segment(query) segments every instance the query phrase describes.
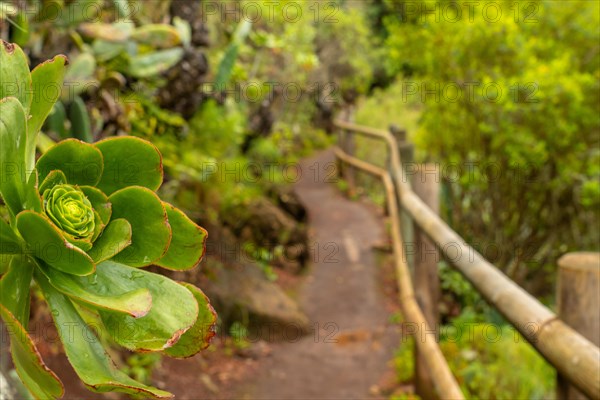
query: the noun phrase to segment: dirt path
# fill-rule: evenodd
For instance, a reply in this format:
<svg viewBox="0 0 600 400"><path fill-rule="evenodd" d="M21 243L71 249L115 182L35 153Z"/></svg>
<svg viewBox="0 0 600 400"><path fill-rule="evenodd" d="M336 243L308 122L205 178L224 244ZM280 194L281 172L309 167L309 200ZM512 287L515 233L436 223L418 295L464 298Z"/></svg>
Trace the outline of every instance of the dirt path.
<svg viewBox="0 0 600 400"><path fill-rule="evenodd" d="M264 363L258 378L241 389L237 397L247 399L363 399L373 397L371 389L390 368L389 362L398 343L398 334L388 323L389 313L386 309L386 301L378 284L378 273L372 246L382 240L384 232L381 220L370 209L359 203L344 198L331 183L333 160L332 152L325 152L302 163L302 176L295 188L308 210L314 246L314 264L298 294L299 301L314 325L313 333L298 340L290 340L272 345L272 355Z"/></svg>
<svg viewBox="0 0 600 400"><path fill-rule="evenodd" d="M325 152L301 164L302 177L295 188L308 210L313 244L313 264L298 291L298 301L313 323L313 332L303 337L266 345L269 353L247 358L223 355L223 344L214 343L218 350L206 352L186 360L164 358L154 376L154 384L173 392L181 400L218 399L286 400L291 399L368 399L378 397L373 395L373 387L394 378L389 362L399 343L398 327L388 323L390 313L395 303L391 302L394 280L378 267L372 247L384 239L383 220L371 207L344 198L330 181L335 179L332 152ZM68 388L64 399L99 399L104 397L90 393L86 390L56 345L39 347L49 366L58 372Z"/></svg>

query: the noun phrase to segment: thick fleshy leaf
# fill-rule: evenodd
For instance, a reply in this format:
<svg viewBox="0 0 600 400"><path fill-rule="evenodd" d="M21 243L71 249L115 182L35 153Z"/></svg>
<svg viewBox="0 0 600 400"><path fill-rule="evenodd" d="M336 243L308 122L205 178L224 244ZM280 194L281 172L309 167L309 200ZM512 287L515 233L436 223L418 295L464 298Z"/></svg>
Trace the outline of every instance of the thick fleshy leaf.
<svg viewBox="0 0 600 400"><path fill-rule="evenodd" d="M131 35L131 39L139 43L148 45L154 48L169 48L181 44L181 38L177 29L171 25L163 24L150 24L142 26L135 29Z"/></svg>
<svg viewBox="0 0 600 400"><path fill-rule="evenodd" d="M37 171L34 170L29 176L25 189L25 209L41 212L42 210L42 200L41 196L38 191L38 176Z"/></svg>
<svg viewBox="0 0 600 400"><path fill-rule="evenodd" d="M0 254L0 275L1 275L5 274L8 270L13 257L13 255L7 254Z"/></svg>
<svg viewBox="0 0 600 400"><path fill-rule="evenodd" d="M100 235L106 226L102 220L98 212L94 211L95 228L94 233L91 239L91 243L95 242L95 241ZM87 250L86 248L86 252L90 249L91 249L91 245Z"/></svg>
<svg viewBox="0 0 600 400"><path fill-rule="evenodd" d="M124 219L113 219L104 230L99 238L94 242L94 246L87 254L97 263L110 259L127 247L132 243L132 228L130 223Z"/></svg>
<svg viewBox="0 0 600 400"><path fill-rule="evenodd" d="M215 324L217 319L217 315L205 294L200 289L193 285L188 283L179 283L188 289L194 296L198 304L199 310L198 318L192 327L185 333L181 337L177 343L164 351L166 355L177 358L185 358L190 357L196 354L200 351L208 347L212 338L215 334Z"/></svg>
<svg viewBox="0 0 600 400"><path fill-rule="evenodd" d="M25 111L25 115L29 115L29 111L32 100L32 81L27 58L21 48L17 45L0 40L0 82L3 82L0 86L0 99L7 97L14 97L18 99Z"/></svg>
<svg viewBox="0 0 600 400"><path fill-rule="evenodd" d="M27 154L30 158L26 159L26 164L29 171L33 170L35 162L35 151L38 134L44 122L51 111L53 106L59 98L61 94L63 81L66 69L65 67L68 63L67 58L63 55L59 55L38 65L31 73L33 96L30 111L31 116L27 123L28 130L27 135Z"/></svg>
<svg viewBox="0 0 600 400"><path fill-rule="evenodd" d="M35 397L39 399L54 399L62 397L64 390L62 383L58 378L44 363L31 338L26 330L13 314L2 304L0 304L0 314L9 332L11 353L17 373L24 384Z"/></svg>
<svg viewBox="0 0 600 400"><path fill-rule="evenodd" d="M82 93L87 89L91 87L92 84L96 82L93 77L97 64L95 57L90 52L84 52L71 59L65 74L64 80L65 84L61 96L63 100L69 101Z"/></svg>
<svg viewBox="0 0 600 400"><path fill-rule="evenodd" d="M70 239L69 240L70 244L71 243L85 252L86 252L91 249L93 245L91 241L90 240Z"/></svg>
<svg viewBox="0 0 600 400"><path fill-rule="evenodd" d="M32 278L35 265L33 261L28 257L24 256L13 256L7 272L0 281L0 304L6 307L21 324L26 330L28 326L30 307L30 285Z"/></svg>
<svg viewBox="0 0 600 400"><path fill-rule="evenodd" d="M22 253L24 244L22 240L18 237L11 227L0 217L0 254L17 254Z"/></svg>
<svg viewBox="0 0 600 400"><path fill-rule="evenodd" d="M96 281L98 285L111 286L120 290L134 290L138 288L148 288L152 296L152 308L146 316L136 319L126 315L100 310L100 314L105 327L113 339L120 345L128 349L136 351L160 351L172 346L196 321L198 313L198 304L189 290L173 281L163 276L110 261L106 261L98 265Z"/></svg>
<svg viewBox="0 0 600 400"><path fill-rule="evenodd" d="M85 195L88 199L92 205L93 209L98 213L103 224L106 225L110 220L112 212L112 207L109 201L107 196L101 191L95 187L87 186L80 186L79 188Z"/></svg>
<svg viewBox="0 0 600 400"><path fill-rule="evenodd" d="M46 176L42 183L39 187L39 192L42 194L47 190L57 185L63 184L67 184L67 179L63 171L59 170L53 170Z"/></svg>
<svg viewBox="0 0 600 400"><path fill-rule="evenodd" d="M103 161L101 152L94 146L76 139L67 139L55 145L39 159L36 166L40 180L44 180L51 171L58 170L63 171L69 184L95 186L98 182L103 171Z"/></svg>
<svg viewBox="0 0 600 400"><path fill-rule="evenodd" d="M108 392L115 391L152 398L173 398L172 394L143 384L134 380L117 369L100 342L90 328L81 317L69 299L53 287L43 275L38 272L36 278L51 309L53 317L67 356L76 373L89 389L98 392Z"/></svg>
<svg viewBox="0 0 600 400"><path fill-rule="evenodd" d="M152 305L152 298L150 292L146 287L128 291L118 287L99 284L96 276L78 277L64 273L50 267L40 269L52 285L55 288L72 299L97 309L102 309L126 314L136 318L142 317L148 313Z"/></svg>
<svg viewBox="0 0 600 400"><path fill-rule="evenodd" d="M182 211L163 201L163 203L167 212L168 220L172 230L172 239L166 254L158 261L155 264L168 269L175 270L186 270L195 267L201 260L205 251L205 244L207 237L207 232L188 218Z"/></svg>
<svg viewBox="0 0 600 400"><path fill-rule="evenodd" d="M162 257L167 250L171 239L171 229L168 223L166 211L161 201L156 194L147 188L139 187L128 187L114 193L108 198L112 205L112 219L125 218L132 226L132 244L116 255L114 260L131 266L138 267L150 265Z"/></svg>
<svg viewBox="0 0 600 400"><path fill-rule="evenodd" d="M78 26L78 30L82 35L90 38L104 40L113 43L123 43L127 41L133 29L130 23L119 22L117 23L83 23Z"/></svg>
<svg viewBox="0 0 600 400"><path fill-rule="evenodd" d="M22 105L16 97L9 97L0 100L0 171L2 179L0 179L0 192L5 203L13 215L15 215L25 208L27 186L25 162L26 138L26 115ZM3 82L0 86L5 86Z"/></svg>
<svg viewBox="0 0 600 400"><path fill-rule="evenodd" d="M64 272L80 276L88 275L94 272L95 265L91 258L83 251L66 240L56 226L44 215L31 211L24 211L17 215L16 222L17 228L27 244L30 250L34 255L53 267Z"/></svg>
<svg viewBox="0 0 600 400"><path fill-rule="evenodd" d="M67 3L61 6L61 10L58 14L58 18L53 21L53 25L63 28L70 27L75 27L84 22L98 19L103 6L103 0L77 0L79 1L65 2L60 3Z"/></svg>
<svg viewBox="0 0 600 400"><path fill-rule="evenodd" d="M110 60L116 57L127 50L127 43L104 41L106 40L97 39L92 42L92 49L95 56L98 62L105 62Z"/></svg>
<svg viewBox="0 0 600 400"><path fill-rule="evenodd" d="M155 192L160 186L163 178L162 156L156 147L149 142L135 137L116 137L97 142L95 146L102 152L104 159L104 171L101 180L96 186L105 193L109 195L118 190L131 186L143 186Z"/></svg>
<svg viewBox="0 0 600 400"><path fill-rule="evenodd" d="M128 72L131 76L138 78L146 78L157 75L166 71L180 61L184 54L184 49L180 47L172 48L171 49L161 50L155 52L143 54L131 57L129 65Z"/></svg>

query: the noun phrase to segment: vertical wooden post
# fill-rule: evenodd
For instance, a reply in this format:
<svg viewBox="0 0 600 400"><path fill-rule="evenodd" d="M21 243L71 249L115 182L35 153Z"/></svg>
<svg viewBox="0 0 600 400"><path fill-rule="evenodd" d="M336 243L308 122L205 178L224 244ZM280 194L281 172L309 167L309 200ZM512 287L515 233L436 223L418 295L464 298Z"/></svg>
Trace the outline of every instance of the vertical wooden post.
<svg viewBox="0 0 600 400"><path fill-rule="evenodd" d="M437 267L439 256L437 248L425 234L413 222L409 214L400 207L401 212L400 217L402 236L405 248L406 261L411 271L418 303L430 327L435 330L439 321L438 307L439 297L439 281ZM433 165L426 165L418 167L414 162L414 145L407 140L407 131L392 124L389 129L397 143L401 161L408 183L419 197L437 214L439 214L439 170ZM415 348L415 386L416 392L421 398L428 399L438 398L434 388L433 381L429 371L421 354ZM428 332L414 340L436 340L437 336Z"/></svg>
<svg viewBox="0 0 600 400"><path fill-rule="evenodd" d="M426 340L434 340L438 335L439 313L438 306L440 298L440 285L438 273L439 252L436 246L423 231L419 229L417 224L414 224L415 245L414 254L414 283L417 301L430 327L436 331L435 337L432 333L426 335ZM412 182L414 191L434 213L439 214L440 204L440 172L438 166L434 164L420 164ZM432 378L429 370L425 367L425 363L420 355L416 353L415 362L415 386L416 392L422 399L433 399L438 397L435 392Z"/></svg>
<svg viewBox="0 0 600 400"><path fill-rule="evenodd" d="M568 325L599 347L600 344L600 253L580 252L563 255L558 261L559 268L557 290L558 315ZM557 400L575 400L588 399L581 392L569 384L559 373L557 379Z"/></svg>
<svg viewBox="0 0 600 400"><path fill-rule="evenodd" d="M355 140L355 134L346 130L342 130L340 138L340 147L343 151L352 156L356 156L355 151L356 147ZM351 165L345 165L342 170L342 175L348 185L348 190L351 195L356 193L356 169ZM343 112L342 119L347 122L352 122L353 118L352 116L353 111L350 107Z"/></svg>
<svg viewBox="0 0 600 400"><path fill-rule="evenodd" d="M399 150L402 167L406 172L406 176L409 181L408 184L411 185L415 173L414 162L414 145L407 141L407 134L406 130L400 128L395 125L390 125L389 130L390 132L396 140ZM407 258L407 262L414 279L414 254L409 250L415 246L414 239L414 234L413 223L410 215L403 210L400 203L398 204L400 211L400 218L402 237L407 250L405 253Z"/></svg>

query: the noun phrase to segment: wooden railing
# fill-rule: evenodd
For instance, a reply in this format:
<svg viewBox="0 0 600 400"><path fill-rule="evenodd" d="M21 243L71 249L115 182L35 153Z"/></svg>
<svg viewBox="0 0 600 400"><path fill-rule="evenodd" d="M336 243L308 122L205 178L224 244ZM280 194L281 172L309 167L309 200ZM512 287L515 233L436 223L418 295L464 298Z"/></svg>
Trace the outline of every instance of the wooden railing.
<svg viewBox="0 0 600 400"><path fill-rule="evenodd" d="M402 234L400 212L405 212L411 217L415 225L431 239L447 260L471 282L475 289L555 367L561 376L592 399L600 399L600 348L570 327L554 313L501 272L470 246L415 194L402 166L399 143L390 132L365 127L337 120L335 126L340 130L340 145L335 152L341 163L374 175L382 180L386 191L387 204L392 224L392 239L401 304L406 319L421 331L414 332L417 338L430 337L421 332L430 333L431 328L416 300ZM420 357L425 363L438 397L446 399L460 399L464 397L441 352L436 340L415 340ZM354 147L349 137L356 134L364 135L381 140L387 145L389 165L387 170L356 158L351 153ZM588 312L598 313L597 309Z"/></svg>

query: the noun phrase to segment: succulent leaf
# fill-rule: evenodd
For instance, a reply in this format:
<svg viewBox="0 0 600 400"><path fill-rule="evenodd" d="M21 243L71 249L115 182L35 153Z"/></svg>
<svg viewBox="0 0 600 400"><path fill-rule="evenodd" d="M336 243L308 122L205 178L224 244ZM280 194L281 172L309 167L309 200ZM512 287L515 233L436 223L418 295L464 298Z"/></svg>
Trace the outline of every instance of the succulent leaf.
<svg viewBox="0 0 600 400"><path fill-rule="evenodd" d="M23 51L19 46L0 40L0 81L3 85L0 85L0 99L8 97L16 97L21 104L25 112L25 115L29 115L29 111L32 101L32 80L28 65L27 58Z"/></svg>
<svg viewBox="0 0 600 400"><path fill-rule="evenodd" d="M22 253L23 245L24 245L22 241L15 233L11 227L0 217L0 255L13 254L18 254Z"/></svg>
<svg viewBox="0 0 600 400"><path fill-rule="evenodd" d="M200 263L205 251L205 244L207 237L207 232L192 221L180 210L168 203L164 202L163 203L167 212L168 220L172 230L172 239L166 254L159 260L155 264L167 269L176 270L185 270L193 268Z"/></svg>
<svg viewBox="0 0 600 400"><path fill-rule="evenodd" d="M30 117L27 123L27 142L26 163L28 171L32 171L35 163L35 150L37 142L38 134L44 122L61 94L61 90L65 73L65 67L68 63L67 59L64 55L59 55L50 60L44 62L36 67L31 73L33 96L28 117Z"/></svg>
<svg viewBox="0 0 600 400"><path fill-rule="evenodd" d="M55 374L45 365L28 332L12 313L2 304L0 304L0 315L7 327L10 337L10 347L13 360L17 373L24 384L37 399L54 399L62 397L64 392L64 388L61 382Z"/></svg>
<svg viewBox="0 0 600 400"><path fill-rule="evenodd" d="M146 54L131 57L129 65L128 72L131 76L138 78L145 78L157 75L166 71L182 59L184 55L184 49L180 47L170 48L172 49L161 50Z"/></svg>
<svg viewBox="0 0 600 400"><path fill-rule="evenodd" d="M27 200L26 189L26 171L25 162L26 140L26 115L22 105L16 97L9 97L0 100L0 167L2 170L2 179L0 179L0 193L4 201L12 215L16 215L25 208Z"/></svg>
<svg viewBox="0 0 600 400"><path fill-rule="evenodd" d="M103 192L96 188L91 186L80 186L79 188L85 195L88 199L92 205L93 209L98 213L103 225L107 225L111 219L112 211L112 206L107 197Z"/></svg>
<svg viewBox="0 0 600 400"><path fill-rule="evenodd" d="M53 287L73 300L83 303L95 309L102 309L129 315L135 318L141 317L147 314L150 310L152 306L152 298L150 292L147 288L140 288L132 290L128 290L115 286L111 286L98 284L96 276L78 277L64 273L50 267L46 267L40 269Z"/></svg>
<svg viewBox="0 0 600 400"><path fill-rule="evenodd" d="M27 244L29 249L34 256L41 259L51 266L64 272L80 276L88 275L94 272L95 265L91 258L81 249L68 242L57 227L51 222L49 218L41 214L31 211L26 210L17 215L16 222L17 229Z"/></svg>
<svg viewBox="0 0 600 400"><path fill-rule="evenodd" d="M179 283L188 289L193 295L198 304L199 310L198 318L192 327L182 335L180 339L171 347L167 348L164 352L168 356L176 358L184 358L191 357L209 346L210 341L215 334L214 329L217 318L216 313L210 304L208 299L202 291L194 285L187 283Z"/></svg>
<svg viewBox="0 0 600 400"><path fill-rule="evenodd" d="M24 328L27 328L29 322L30 302L30 285L35 265L33 261L28 257L24 256L14 256L11 260L8 271L3 276L0 282L0 303L9 310Z"/></svg>
<svg viewBox="0 0 600 400"><path fill-rule="evenodd" d="M72 137L76 138L88 143L93 143L93 136L90 116L84 101L80 96L77 96L69 106L69 117L71 124L70 132Z"/></svg>
<svg viewBox="0 0 600 400"><path fill-rule="evenodd" d="M104 171L100 181L96 186L109 196L116 191L131 186L143 186L155 192L161 185L163 177L162 157L157 148L149 142L135 137L118 137L104 140L94 144L102 153L104 160Z"/></svg>
<svg viewBox="0 0 600 400"><path fill-rule="evenodd" d="M196 322L199 310L197 301L189 290L166 277L111 261L106 261L97 265L96 284L105 287L113 287L129 291L141 288L148 288L152 296L152 308L146 316L139 318L133 318L124 314L105 311L100 311L101 318L105 327L111 336L119 345L134 351L160 351L173 346L186 331Z"/></svg>
<svg viewBox="0 0 600 400"><path fill-rule="evenodd" d="M43 181L39 188L39 193L43 193L47 190L52 189L55 185L67 184L67 179L64 173L60 170L54 170L49 173Z"/></svg>
<svg viewBox="0 0 600 400"><path fill-rule="evenodd" d="M103 231L101 235L94 243L92 249L87 254L97 263L110 259L127 247L132 243L132 228L130 223L124 219L113 219Z"/></svg>
<svg viewBox="0 0 600 400"><path fill-rule="evenodd" d="M44 180L49 173L55 170L61 170L65 175L69 184L78 185L86 185L95 186L98 182L103 172L103 162L102 153L93 145L74 139L67 139L57 144L39 158L36 166L40 179Z"/></svg>
<svg viewBox="0 0 600 400"><path fill-rule="evenodd" d="M154 263L166 253L171 240L171 229L167 217L166 211L161 201L155 193L146 188L134 186L119 190L108 197L112 205L112 219L125 218L132 226L132 244L116 255L113 260L135 267L143 267Z"/></svg>
<svg viewBox="0 0 600 400"><path fill-rule="evenodd" d="M90 390L101 393L115 391L146 397L161 399L174 397L170 393L148 386L134 380L116 368L103 346L79 314L71 301L52 286L41 272L37 272L36 279L39 283L45 298L49 305L62 342L69 361L80 378ZM71 329L72 325L78 329Z"/></svg>
<svg viewBox="0 0 600 400"><path fill-rule="evenodd" d="M45 122L44 129L46 133L50 132L54 132L59 138L64 139L68 138L68 133L65 124L67 119L66 110L64 104L60 101L55 103L51 112L48 116Z"/></svg>
<svg viewBox="0 0 600 400"><path fill-rule="evenodd" d="M178 30L173 26L165 24L149 24L136 28L133 32L130 37L133 40L141 44L145 44L160 49L168 48L179 45L182 41Z"/></svg>

